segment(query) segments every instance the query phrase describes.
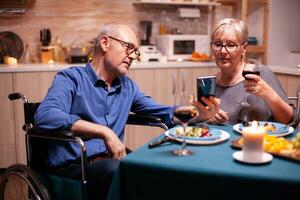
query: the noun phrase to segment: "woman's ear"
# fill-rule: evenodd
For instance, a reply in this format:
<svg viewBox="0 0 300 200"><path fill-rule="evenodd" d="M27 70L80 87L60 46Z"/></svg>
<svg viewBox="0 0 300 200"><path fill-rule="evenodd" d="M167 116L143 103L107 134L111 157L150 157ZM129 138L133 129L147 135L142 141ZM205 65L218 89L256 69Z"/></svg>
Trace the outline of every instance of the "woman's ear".
<svg viewBox="0 0 300 200"><path fill-rule="evenodd" d="M244 50L245 51L248 45L248 43L246 41L242 46Z"/></svg>
<svg viewBox="0 0 300 200"><path fill-rule="evenodd" d="M242 53L242 57L241 55L242 59L245 54L246 50L246 49L248 45L248 43L246 41L243 45L242 43L243 52Z"/></svg>

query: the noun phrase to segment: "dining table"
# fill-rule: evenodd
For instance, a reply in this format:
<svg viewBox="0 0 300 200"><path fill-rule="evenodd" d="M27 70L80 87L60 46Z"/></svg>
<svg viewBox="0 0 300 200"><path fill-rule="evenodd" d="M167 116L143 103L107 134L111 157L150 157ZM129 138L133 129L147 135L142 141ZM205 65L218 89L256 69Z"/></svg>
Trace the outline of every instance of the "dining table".
<svg viewBox="0 0 300 200"><path fill-rule="evenodd" d="M148 143L129 154L121 161L118 169L114 176L108 198L110 200L146 200L169 199L173 200L178 199L182 200L189 199L218 199L222 198L239 199L261 198L272 199L278 199L299 198L300 194L300 161L289 159L274 155L273 159L269 162L261 164L250 164L238 161L233 158L233 153L240 150L232 146L232 141L240 138L241 134L234 130L232 125L209 125L209 128L218 129L229 133L230 137L226 140L219 143L206 145L190 144L186 147L194 153L188 156L178 156L172 153L174 150L180 148L181 142L172 141L164 143L154 148L148 148ZM295 131L285 138L290 139L295 136L298 130ZM152 142L165 137L164 132L161 135L153 139Z"/></svg>

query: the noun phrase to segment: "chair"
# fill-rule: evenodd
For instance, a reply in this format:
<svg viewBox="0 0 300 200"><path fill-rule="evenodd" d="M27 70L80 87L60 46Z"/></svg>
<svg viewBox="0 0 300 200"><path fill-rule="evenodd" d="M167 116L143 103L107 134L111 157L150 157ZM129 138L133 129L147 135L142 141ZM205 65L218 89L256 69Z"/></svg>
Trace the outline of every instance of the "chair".
<svg viewBox="0 0 300 200"><path fill-rule="evenodd" d="M73 132L64 130L53 131L45 130L34 127L34 115L40 103L35 103L29 102L27 98L21 93L14 93L9 95L10 100L22 99L24 103L24 115L25 123L23 127L25 134L26 147L27 165L15 164L6 169L6 170L2 176L2 180L0 183L0 200L6 199L8 195L12 194L13 195L12 199L37 199L45 200L52 199L87 199L86 188L87 188L86 171L86 166L88 162L84 140L88 140L90 138L83 138L75 135ZM55 176L42 172L43 166L41 162L43 156L45 156L47 152L47 143L49 140L54 141L69 141L77 143L80 147L81 155L82 176L80 181ZM162 120L157 117L144 115L130 114L128 118L127 124L147 126L153 126L160 127L166 130L169 128L162 122ZM14 186L18 184L18 188Z"/></svg>
<svg viewBox="0 0 300 200"><path fill-rule="evenodd" d="M293 127L297 127L300 121L300 92L295 96L289 96L288 98L289 100L295 102L292 105L295 107L296 111L296 118L293 124L292 125Z"/></svg>

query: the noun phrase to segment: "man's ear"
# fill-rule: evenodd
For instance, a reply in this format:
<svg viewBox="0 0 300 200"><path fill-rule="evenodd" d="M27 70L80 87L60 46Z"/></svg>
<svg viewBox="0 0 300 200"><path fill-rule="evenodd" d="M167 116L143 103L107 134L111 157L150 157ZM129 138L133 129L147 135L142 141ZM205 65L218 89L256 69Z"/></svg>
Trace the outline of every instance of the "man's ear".
<svg viewBox="0 0 300 200"><path fill-rule="evenodd" d="M101 48L103 51L104 52L106 52L108 48L110 43L109 42L109 38L107 36L103 35L103 37L102 35L99 41Z"/></svg>

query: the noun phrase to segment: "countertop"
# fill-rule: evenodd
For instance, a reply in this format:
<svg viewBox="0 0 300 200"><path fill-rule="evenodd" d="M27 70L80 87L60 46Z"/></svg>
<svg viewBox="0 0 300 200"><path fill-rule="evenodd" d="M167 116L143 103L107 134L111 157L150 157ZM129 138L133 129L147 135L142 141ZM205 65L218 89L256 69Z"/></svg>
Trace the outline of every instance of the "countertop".
<svg viewBox="0 0 300 200"><path fill-rule="evenodd" d="M8 65L0 64L0 73L17 72L33 72L54 71L58 71L67 68L71 66L84 66L84 64L70 64L66 63L60 64L46 64L38 63L36 64L28 64ZM133 63L131 68L134 69L140 69L163 68L167 68L174 67L172 68L191 67L191 68L198 67L216 67L216 64L213 62L200 62L184 61L182 62L135 62ZM287 65L286 66L280 65L273 65L268 67L275 73L293 75L300 76L300 68L295 66Z"/></svg>
<svg viewBox="0 0 300 200"><path fill-rule="evenodd" d="M49 71L56 71L64 69L73 66L82 66L86 65L81 63L75 64L77 63L71 64L67 63L55 64L47 64L38 63L34 64L26 64L8 65L0 64L0 73L9 72L28 72ZM134 62L131 67L131 68L136 69L163 68L167 68L174 67L172 68L189 67L216 67L216 64L213 62L195 62L189 61L177 62L173 61L175 62Z"/></svg>

